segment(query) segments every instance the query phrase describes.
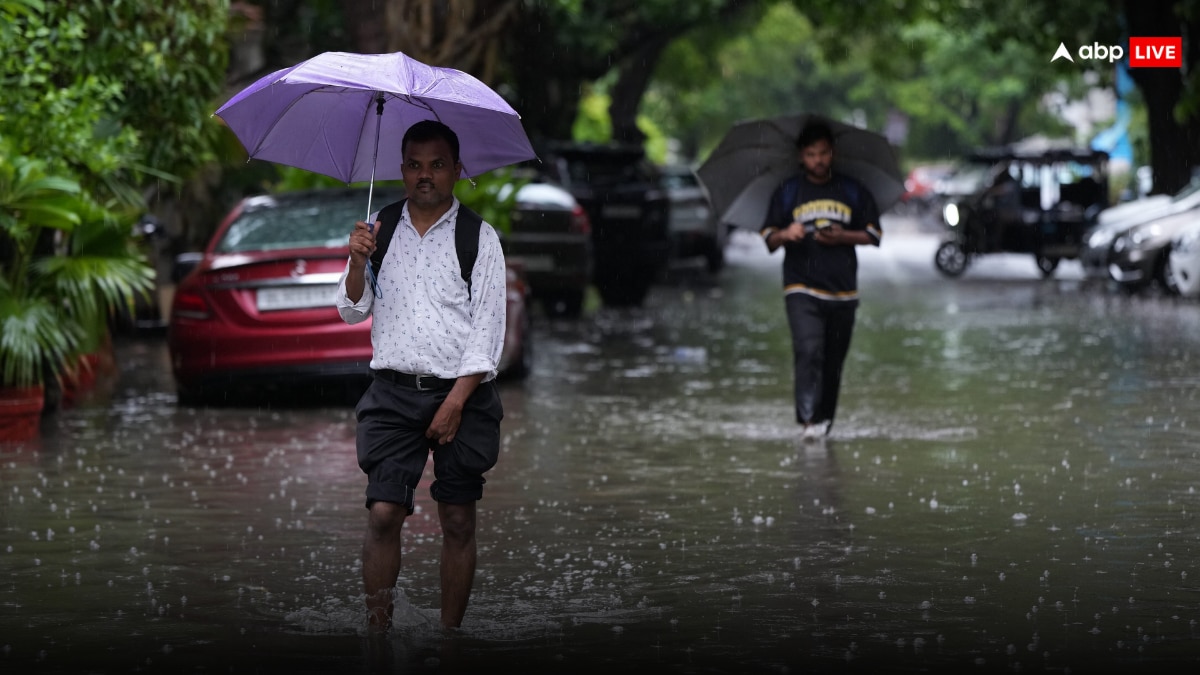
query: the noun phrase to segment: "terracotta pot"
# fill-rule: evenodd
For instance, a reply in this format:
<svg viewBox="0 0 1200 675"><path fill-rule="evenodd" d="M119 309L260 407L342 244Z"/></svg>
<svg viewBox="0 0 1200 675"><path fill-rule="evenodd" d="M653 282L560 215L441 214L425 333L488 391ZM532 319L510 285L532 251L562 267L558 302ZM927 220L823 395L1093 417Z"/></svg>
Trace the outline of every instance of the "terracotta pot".
<svg viewBox="0 0 1200 675"><path fill-rule="evenodd" d="M94 386L97 376L101 356L98 352L80 356L74 365L63 373L61 377L62 401L64 405L69 405L75 402L84 394Z"/></svg>
<svg viewBox="0 0 1200 675"><path fill-rule="evenodd" d="M100 375L113 374L116 370L114 349L110 334L106 333L97 350L87 354L80 355L75 362L61 374L59 381L62 405L67 406L74 404L94 387Z"/></svg>
<svg viewBox="0 0 1200 675"><path fill-rule="evenodd" d="M0 442L13 442L31 440L40 434L40 420L44 405L44 387L40 385L29 387L0 387Z"/></svg>

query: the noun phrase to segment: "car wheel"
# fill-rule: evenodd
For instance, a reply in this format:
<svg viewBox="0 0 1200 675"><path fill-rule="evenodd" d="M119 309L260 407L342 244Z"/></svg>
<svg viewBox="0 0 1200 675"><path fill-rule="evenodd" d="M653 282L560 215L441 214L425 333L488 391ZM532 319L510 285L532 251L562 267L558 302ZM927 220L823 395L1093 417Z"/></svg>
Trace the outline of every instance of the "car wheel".
<svg viewBox="0 0 1200 675"><path fill-rule="evenodd" d="M203 407L209 404L212 398L212 394L207 388L199 386L191 386L177 385L177 405L184 407Z"/></svg>
<svg viewBox="0 0 1200 675"><path fill-rule="evenodd" d="M642 305L650 287L650 279L644 274L632 269L618 270L607 269L602 271L597 271L595 275L595 285L603 303L608 307L637 307Z"/></svg>
<svg viewBox="0 0 1200 675"><path fill-rule="evenodd" d="M958 242L950 241L941 244L936 251L934 260L935 266L943 275L950 277L958 277L964 273L969 263L969 259L964 249Z"/></svg>
<svg viewBox="0 0 1200 675"><path fill-rule="evenodd" d="M512 363L504 373L504 378L511 380L523 380L529 375L532 369L533 353L533 340L532 321L527 311L522 323L521 334L521 347L516 361Z"/></svg>
<svg viewBox="0 0 1200 675"><path fill-rule="evenodd" d="M541 299L542 308L548 316L566 318L577 318L581 315L584 299L584 290L578 290L559 293L549 294Z"/></svg>
<svg viewBox="0 0 1200 675"><path fill-rule="evenodd" d="M1174 268L1170 263L1169 248L1161 254L1157 268L1157 279L1160 285L1165 292L1171 295L1180 295L1180 290Z"/></svg>
<svg viewBox="0 0 1200 675"><path fill-rule="evenodd" d="M1037 255L1035 259L1038 268L1043 278L1048 278L1052 277L1060 261L1060 258Z"/></svg>
<svg viewBox="0 0 1200 675"><path fill-rule="evenodd" d="M706 268L709 274L718 274L724 268L725 262L724 251L717 242L713 242L710 247L705 256L706 260Z"/></svg>

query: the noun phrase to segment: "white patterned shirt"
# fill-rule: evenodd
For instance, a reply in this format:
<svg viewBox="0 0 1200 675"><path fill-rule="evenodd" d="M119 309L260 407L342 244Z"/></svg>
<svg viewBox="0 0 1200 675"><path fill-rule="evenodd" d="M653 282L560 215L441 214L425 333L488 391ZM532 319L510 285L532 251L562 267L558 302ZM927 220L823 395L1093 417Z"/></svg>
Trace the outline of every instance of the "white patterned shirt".
<svg viewBox="0 0 1200 675"><path fill-rule="evenodd" d="M376 297L368 277L361 300L353 304L345 293L349 261L340 281L334 301L342 319L352 325L373 317L371 336L374 353L369 367L450 379L485 372L484 382L495 378L504 342L506 315L506 271L499 236L488 222L481 225L478 256L471 275L471 298L461 274L455 243L455 224L460 202L455 198L451 208L421 237L412 225L407 202L377 276L381 297ZM372 223L379 217L377 212L369 217Z"/></svg>

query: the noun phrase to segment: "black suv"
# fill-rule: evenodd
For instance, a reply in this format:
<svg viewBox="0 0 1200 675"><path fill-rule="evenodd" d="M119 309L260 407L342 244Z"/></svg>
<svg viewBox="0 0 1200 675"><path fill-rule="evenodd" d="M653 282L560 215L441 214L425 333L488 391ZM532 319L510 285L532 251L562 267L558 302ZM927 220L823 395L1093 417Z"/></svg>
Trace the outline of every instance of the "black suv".
<svg viewBox="0 0 1200 675"><path fill-rule="evenodd" d="M542 160L539 170L567 189L587 212L592 227L593 282L606 306L637 306L642 303L651 285L660 277L668 262L670 246L668 227L669 205L668 195L662 188L657 169L649 162L640 146L609 144L604 145L560 142L545 145L538 154Z"/></svg>

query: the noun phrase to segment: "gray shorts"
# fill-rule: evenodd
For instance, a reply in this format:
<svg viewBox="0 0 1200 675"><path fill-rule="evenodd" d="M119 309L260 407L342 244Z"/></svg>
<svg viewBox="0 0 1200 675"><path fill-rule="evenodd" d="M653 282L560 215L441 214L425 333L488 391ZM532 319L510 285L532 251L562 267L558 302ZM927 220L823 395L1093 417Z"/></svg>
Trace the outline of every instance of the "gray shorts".
<svg viewBox="0 0 1200 675"><path fill-rule="evenodd" d="M421 391L376 377L356 407L357 427L357 450L359 466L367 474L366 505L368 509L375 500L405 505L410 515L414 512L415 492L431 451L433 455L435 480L429 491L435 501L451 504L471 503L480 500L485 481L483 474L494 466L498 458L500 439L499 427L503 412L497 388L493 382L481 383L465 403L460 427L452 442L443 446L424 435L449 390Z"/></svg>

